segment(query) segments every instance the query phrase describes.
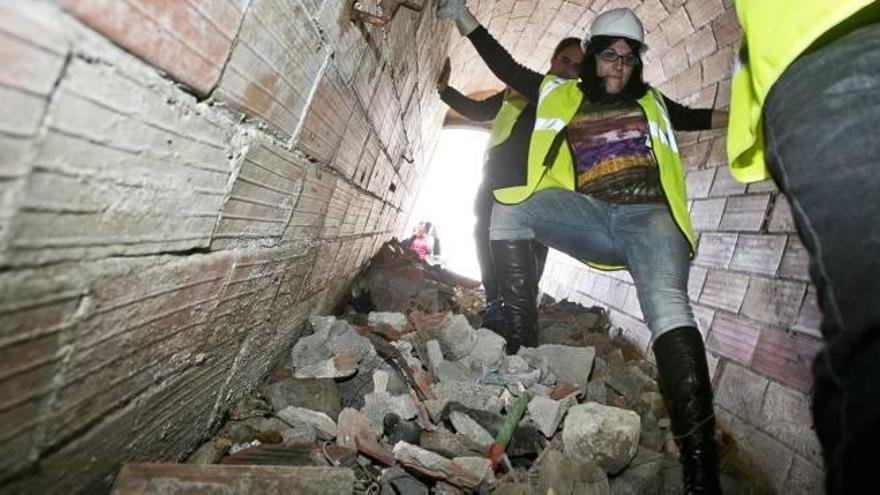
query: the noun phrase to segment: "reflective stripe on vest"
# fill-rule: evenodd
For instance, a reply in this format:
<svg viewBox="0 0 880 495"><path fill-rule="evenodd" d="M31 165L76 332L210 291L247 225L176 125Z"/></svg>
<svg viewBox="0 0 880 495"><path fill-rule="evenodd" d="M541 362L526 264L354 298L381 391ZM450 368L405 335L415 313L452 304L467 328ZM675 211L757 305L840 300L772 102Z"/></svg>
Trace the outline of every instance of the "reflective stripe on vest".
<svg viewBox="0 0 880 495"><path fill-rule="evenodd" d="M522 186L497 189L493 193L498 202L506 204L516 204L526 200L536 191L551 188L575 190L574 163L568 145L559 146L553 162L545 166L545 160L557 136L573 118L580 107L583 96L576 80L567 80L548 75L542 83L536 114L536 125L531 137L528 164L528 182ZM646 118L651 139L650 145L659 168L660 181L675 221L688 242L693 257L695 240L688 213L684 174L672 127L662 95L652 88L638 102ZM621 269L625 267L603 265L585 260L590 265L600 269Z"/></svg>
<svg viewBox="0 0 880 495"><path fill-rule="evenodd" d="M736 0L735 6L740 23L743 29L743 40L737 67L731 83L731 97L727 141L727 153L732 175L740 182L753 182L770 178L764 160L764 143L762 123L762 109L765 99L773 85L791 63L823 34L874 1L872 0Z"/></svg>
<svg viewBox="0 0 880 495"><path fill-rule="evenodd" d="M502 104L493 122L487 146L487 150L500 144L508 139L517 120L525 108L529 103L527 99L510 88L506 88Z"/></svg>

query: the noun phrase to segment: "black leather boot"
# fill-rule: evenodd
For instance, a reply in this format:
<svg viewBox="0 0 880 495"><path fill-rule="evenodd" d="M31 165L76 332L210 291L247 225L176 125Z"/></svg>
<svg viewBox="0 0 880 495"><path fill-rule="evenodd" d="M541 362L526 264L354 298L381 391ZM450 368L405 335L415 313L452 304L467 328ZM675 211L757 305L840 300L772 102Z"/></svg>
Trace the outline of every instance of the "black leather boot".
<svg viewBox="0 0 880 495"><path fill-rule="evenodd" d="M672 431L680 451L680 458L683 468L684 494L720 494L719 461L714 433L715 426L712 390L702 336L695 327L681 327L667 332L656 339L653 345L661 388L670 415Z"/></svg>
<svg viewBox="0 0 880 495"><path fill-rule="evenodd" d="M537 291L536 260L532 240L503 240L501 241L492 241L492 254L496 278L503 299L502 311L504 318L504 325L499 334L507 340L507 352L514 355L520 346L537 347L537 312L536 303Z"/></svg>

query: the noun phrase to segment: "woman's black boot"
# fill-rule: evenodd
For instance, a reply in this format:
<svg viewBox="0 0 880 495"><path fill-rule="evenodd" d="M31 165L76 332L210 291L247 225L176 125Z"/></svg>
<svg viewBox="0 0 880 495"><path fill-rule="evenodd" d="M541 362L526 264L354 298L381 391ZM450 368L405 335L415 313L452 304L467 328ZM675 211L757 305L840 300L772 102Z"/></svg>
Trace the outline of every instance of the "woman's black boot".
<svg viewBox="0 0 880 495"><path fill-rule="evenodd" d="M680 458L683 468L684 494L720 494L719 461L715 437L715 426L712 389L703 341L700 333L695 327L681 327L666 332L656 339L653 345L661 388L670 415L672 431L680 451Z"/></svg>
<svg viewBox="0 0 880 495"><path fill-rule="evenodd" d="M507 341L507 352L514 355L520 346L537 347L537 310L536 306L537 290L536 261L532 240L492 240L492 255L497 283L503 300L502 311L504 318L503 330L499 332Z"/></svg>

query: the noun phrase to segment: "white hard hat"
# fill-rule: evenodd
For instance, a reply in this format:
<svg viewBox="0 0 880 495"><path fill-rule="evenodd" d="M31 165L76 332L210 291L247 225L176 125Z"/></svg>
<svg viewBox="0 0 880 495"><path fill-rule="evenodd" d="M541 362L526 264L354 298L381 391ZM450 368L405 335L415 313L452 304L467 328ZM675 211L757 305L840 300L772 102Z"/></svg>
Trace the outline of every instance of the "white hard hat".
<svg viewBox="0 0 880 495"><path fill-rule="evenodd" d="M642 51L648 49L644 42L644 29L641 22L631 9L625 8L616 8L604 12L597 16L592 23L587 33L582 41L582 48L586 51L586 46L592 37L597 36L605 36L625 38L639 42L642 46Z"/></svg>

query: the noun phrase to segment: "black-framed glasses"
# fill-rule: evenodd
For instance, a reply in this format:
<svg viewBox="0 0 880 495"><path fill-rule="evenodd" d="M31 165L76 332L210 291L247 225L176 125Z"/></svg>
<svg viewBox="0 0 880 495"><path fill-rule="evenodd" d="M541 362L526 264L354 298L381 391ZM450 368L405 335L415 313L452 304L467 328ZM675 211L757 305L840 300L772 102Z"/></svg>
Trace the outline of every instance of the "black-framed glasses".
<svg viewBox="0 0 880 495"><path fill-rule="evenodd" d="M615 63L619 60L622 60L623 64L631 67L638 65L640 61L639 57L631 53L623 55L619 54L612 49L605 49L596 56L603 61L611 63Z"/></svg>

